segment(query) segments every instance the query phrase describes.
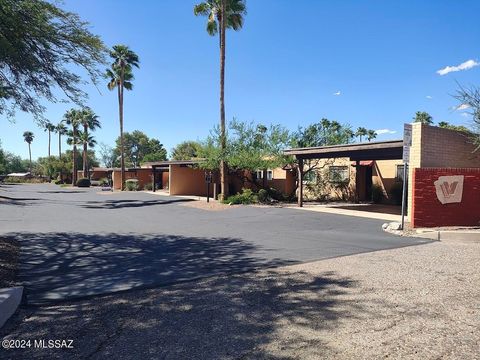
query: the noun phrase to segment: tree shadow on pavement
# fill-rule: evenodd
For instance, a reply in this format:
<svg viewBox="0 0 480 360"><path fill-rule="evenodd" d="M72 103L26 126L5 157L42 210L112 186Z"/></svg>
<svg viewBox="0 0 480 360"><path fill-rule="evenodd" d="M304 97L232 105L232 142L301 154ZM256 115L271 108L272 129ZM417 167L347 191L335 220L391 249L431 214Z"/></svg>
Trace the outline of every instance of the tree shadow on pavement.
<svg viewBox="0 0 480 360"><path fill-rule="evenodd" d="M21 245L19 281L26 287L27 300L31 303L42 303L65 299L117 292L126 290L171 284L214 275L238 273L255 269L294 263L288 259L264 258L258 253L259 247L243 240L232 238L201 238L167 235L145 234L101 234L56 233L32 234L28 233L15 236Z"/></svg>
<svg viewBox="0 0 480 360"><path fill-rule="evenodd" d="M196 200L190 199L170 199L168 200L117 200L95 201L88 201L85 205L81 206L88 209L111 209L132 208L152 206L159 205L166 205L174 203L189 202Z"/></svg>
<svg viewBox="0 0 480 360"><path fill-rule="evenodd" d="M369 311L360 302L354 301L345 296L349 288L357 286L352 279L338 277L334 272L314 276L300 271L288 272L266 270L255 273L210 278L200 282L186 283L159 289L143 290L52 306L22 310L21 316L28 316L28 323L11 323L0 334L11 338L20 337L74 339L76 348L62 352L57 350L35 351L24 350L21 354L33 359L43 356L53 358L178 359L263 359L332 358L339 354L320 335L337 328L343 318L356 317Z"/></svg>

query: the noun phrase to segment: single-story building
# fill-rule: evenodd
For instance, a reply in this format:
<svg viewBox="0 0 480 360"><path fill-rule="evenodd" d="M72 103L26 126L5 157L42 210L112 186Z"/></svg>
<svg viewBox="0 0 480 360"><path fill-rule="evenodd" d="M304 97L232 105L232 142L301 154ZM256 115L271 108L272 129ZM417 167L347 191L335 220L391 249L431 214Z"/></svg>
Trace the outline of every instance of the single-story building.
<svg viewBox="0 0 480 360"><path fill-rule="evenodd" d="M408 219L413 226L480 225L480 151L476 151L476 147L469 134L449 129L430 126L420 123L415 123L411 125L408 138L398 140L293 149L286 150L285 154L295 156L299 164L298 179L298 205L302 206L305 199L305 186L309 179L305 179L305 169L311 161L334 162L331 166L335 177L342 179L349 176L347 184L351 186L354 196L357 200L368 199L369 189L373 183L381 186L388 194L388 188L399 179L403 170L404 156L407 163L407 193ZM354 161L354 169L347 165Z"/></svg>

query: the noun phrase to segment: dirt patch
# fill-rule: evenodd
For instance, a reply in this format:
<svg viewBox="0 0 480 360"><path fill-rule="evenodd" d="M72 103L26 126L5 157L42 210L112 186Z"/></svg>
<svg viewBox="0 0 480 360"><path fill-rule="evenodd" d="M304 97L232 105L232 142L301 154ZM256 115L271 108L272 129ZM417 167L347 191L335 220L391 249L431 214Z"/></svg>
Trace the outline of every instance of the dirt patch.
<svg viewBox="0 0 480 360"><path fill-rule="evenodd" d="M210 211L221 211L231 209L239 205L232 205L224 204L216 201L212 201L208 202L199 200L197 201L186 202L180 205L183 206L191 207L195 208Z"/></svg>
<svg viewBox="0 0 480 360"><path fill-rule="evenodd" d="M7 238L0 238L0 288L16 286L16 277L18 270L19 250L19 246L18 242L13 239Z"/></svg>

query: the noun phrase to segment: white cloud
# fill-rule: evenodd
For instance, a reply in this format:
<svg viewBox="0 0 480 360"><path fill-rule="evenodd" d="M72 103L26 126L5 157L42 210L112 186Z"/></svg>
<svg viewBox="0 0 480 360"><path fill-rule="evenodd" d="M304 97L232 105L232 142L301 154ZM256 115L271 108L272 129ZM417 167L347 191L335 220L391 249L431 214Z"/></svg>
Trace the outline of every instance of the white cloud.
<svg viewBox="0 0 480 360"><path fill-rule="evenodd" d="M394 134L398 131L387 129L379 129L377 130L374 131L379 135L386 134Z"/></svg>
<svg viewBox="0 0 480 360"><path fill-rule="evenodd" d="M429 99L433 99L433 97L429 95L427 95L426 98Z"/></svg>
<svg viewBox="0 0 480 360"><path fill-rule="evenodd" d="M338 92L333 93L333 95L338 96L342 95L341 94L341 91L336 91Z"/></svg>
<svg viewBox="0 0 480 360"><path fill-rule="evenodd" d="M465 112L464 112L460 114L461 116L465 117L469 117L470 114L469 114Z"/></svg>
<svg viewBox="0 0 480 360"><path fill-rule="evenodd" d="M438 74L442 76L447 74L451 72L455 72L470 69L476 66L480 65L480 63L474 60L470 59L456 66L447 66L444 68L437 71Z"/></svg>
<svg viewBox="0 0 480 360"><path fill-rule="evenodd" d="M465 110L471 107L469 106L471 105L466 104L462 104L460 105L454 109L458 110Z"/></svg>

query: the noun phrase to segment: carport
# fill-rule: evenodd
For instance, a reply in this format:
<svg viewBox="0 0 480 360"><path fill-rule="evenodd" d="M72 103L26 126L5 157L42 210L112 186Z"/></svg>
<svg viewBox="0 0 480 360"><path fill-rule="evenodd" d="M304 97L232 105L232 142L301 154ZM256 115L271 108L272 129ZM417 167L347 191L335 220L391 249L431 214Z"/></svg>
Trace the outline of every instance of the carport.
<svg viewBox="0 0 480 360"><path fill-rule="evenodd" d="M350 158L350 160L355 162L356 173L355 178L356 186L360 180L359 178L360 169L362 162L381 160L397 160L402 159L403 151L403 140L392 140L377 142L337 145L316 147L295 148L283 151L285 154L293 156L298 160L298 206L302 208L303 204L304 170L304 161L312 159ZM358 200L358 195L359 187L357 185L355 189Z"/></svg>

